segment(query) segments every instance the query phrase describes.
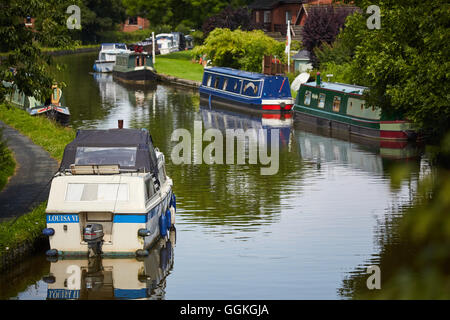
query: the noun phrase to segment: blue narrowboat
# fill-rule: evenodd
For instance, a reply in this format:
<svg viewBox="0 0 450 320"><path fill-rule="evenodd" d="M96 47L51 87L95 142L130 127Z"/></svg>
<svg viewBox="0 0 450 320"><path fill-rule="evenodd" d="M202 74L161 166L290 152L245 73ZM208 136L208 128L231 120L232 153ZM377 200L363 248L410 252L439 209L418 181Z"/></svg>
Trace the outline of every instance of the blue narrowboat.
<svg viewBox="0 0 450 320"><path fill-rule="evenodd" d="M210 105L214 104L241 110L271 113L290 112L294 102L292 98L288 77L277 75L276 76L256 73L221 67L205 68L202 83L199 88L201 105Z"/></svg>

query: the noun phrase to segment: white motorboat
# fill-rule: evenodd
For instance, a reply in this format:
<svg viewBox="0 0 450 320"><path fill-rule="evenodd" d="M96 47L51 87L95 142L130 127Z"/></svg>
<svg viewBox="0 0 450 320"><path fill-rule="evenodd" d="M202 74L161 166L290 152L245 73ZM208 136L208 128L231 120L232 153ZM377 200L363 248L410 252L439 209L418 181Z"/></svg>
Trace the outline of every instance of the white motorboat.
<svg viewBox="0 0 450 320"><path fill-rule="evenodd" d="M117 54L124 53L128 52L127 46L123 43L103 43L101 47L98 58L95 62L93 68L95 72L113 72L113 66L115 65L116 59Z"/></svg>
<svg viewBox="0 0 450 320"><path fill-rule="evenodd" d="M168 33L163 33L156 35L156 37L155 38L161 55L162 55L174 52L179 51L178 46L175 39L174 34Z"/></svg>

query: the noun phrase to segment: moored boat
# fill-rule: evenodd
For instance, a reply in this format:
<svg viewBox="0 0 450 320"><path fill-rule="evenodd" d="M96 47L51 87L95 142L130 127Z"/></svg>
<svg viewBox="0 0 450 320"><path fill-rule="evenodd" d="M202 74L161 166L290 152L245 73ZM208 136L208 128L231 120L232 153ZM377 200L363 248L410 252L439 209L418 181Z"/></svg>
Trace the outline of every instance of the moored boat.
<svg viewBox="0 0 450 320"><path fill-rule="evenodd" d="M121 53L126 53L128 50L124 43L103 43L101 47L98 58L95 62L93 66L94 71L103 73L104 72L112 72L116 61L116 56Z"/></svg>
<svg viewBox="0 0 450 320"><path fill-rule="evenodd" d="M32 116L43 115L62 123L63 124L68 124L70 117L70 113L69 108L65 105L61 88L55 82L52 86L52 94L49 100L44 103L33 97L27 96L22 92L19 91L13 83L7 82L3 82L3 85L8 88L12 88L12 93L5 94L5 99L11 104L24 110Z"/></svg>
<svg viewBox="0 0 450 320"><path fill-rule="evenodd" d="M243 71L230 68L216 67L209 68L205 68L202 83L199 88L201 104L205 105L218 104L231 108L247 111L269 113L290 112L293 104L288 77L277 75L276 76Z"/></svg>
<svg viewBox="0 0 450 320"><path fill-rule="evenodd" d="M387 140L398 141L417 140L417 133L412 123L401 117L393 117L384 115L379 107L373 106L367 106L363 96L364 91L369 89L366 87L339 83L327 82L322 82L318 72L315 82L301 83L293 109L295 112L295 118L309 123L347 131L353 134L373 138Z"/></svg>
<svg viewBox="0 0 450 320"><path fill-rule="evenodd" d="M162 34L157 34L155 38L157 43L157 46L159 50L161 55L163 55L178 51L179 51L178 45L176 42L175 35L171 33L160 33Z"/></svg>
<svg viewBox="0 0 450 320"><path fill-rule="evenodd" d="M140 84L144 84L147 82L156 80L156 73L153 64L152 59L152 55L144 51L143 52L136 51L132 52L129 52L117 55L116 63L113 69L113 76L119 80L124 82Z"/></svg>
<svg viewBox="0 0 450 320"><path fill-rule="evenodd" d="M66 146L60 169L52 181L46 212L47 228L42 232L49 236L50 248L47 252L48 256L69 255L116 255L147 255L152 244L160 238L167 236L168 230L175 225L175 197L172 191L172 181L165 173L165 156L153 145L152 138L146 129L118 129L105 130L79 130L75 139Z"/></svg>

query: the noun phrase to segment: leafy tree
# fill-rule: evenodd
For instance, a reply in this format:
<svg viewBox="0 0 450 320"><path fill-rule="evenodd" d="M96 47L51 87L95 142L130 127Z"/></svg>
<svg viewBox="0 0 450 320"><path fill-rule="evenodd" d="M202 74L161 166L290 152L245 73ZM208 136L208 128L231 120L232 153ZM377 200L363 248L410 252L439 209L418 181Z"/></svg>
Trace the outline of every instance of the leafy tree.
<svg viewBox="0 0 450 320"><path fill-rule="evenodd" d="M66 8L74 2L54 0L43 1L31 0L13 0L0 2L0 36L2 40L0 44L0 50L6 53L6 58L0 63L0 81L14 82L19 89L27 95L33 95L41 98L49 96L52 80L48 67L51 62L51 56L42 54L41 47L49 45L68 48L73 45L70 36L70 31L66 26ZM25 27L25 19L28 15L36 19L35 28ZM0 86L0 101L2 101L7 90L4 86Z"/></svg>
<svg viewBox="0 0 450 320"><path fill-rule="evenodd" d="M252 23L251 14L250 10L246 7L233 8L230 4L218 14L210 17L204 21L202 28L204 35L207 36L210 32L216 28L227 28L233 30L239 28L246 31L257 29L256 24Z"/></svg>
<svg viewBox="0 0 450 320"><path fill-rule="evenodd" d="M317 66L317 58L316 60L314 49L320 47L323 43L332 44L336 38L340 30L344 25L346 17L351 13L349 10L345 10L339 7L330 6L311 7L310 12L301 32L302 39L304 47L311 53L311 59L314 65Z"/></svg>
<svg viewBox="0 0 450 320"><path fill-rule="evenodd" d="M422 1L416 0L402 0L398 1L384 0L370 1L362 0L361 5L364 13L368 5L374 4L379 6L381 11L381 29L369 29L366 23L369 15L356 14L348 18L344 31L339 35L340 41L352 51L351 70L353 77L352 82L367 86L371 89L367 94L368 104L381 107L383 112L387 114L401 114L413 121L421 128L439 137L450 129L450 98L449 75L450 63L448 57L450 50L450 4L443 0Z"/></svg>
<svg viewBox="0 0 450 320"><path fill-rule="evenodd" d="M284 53L285 45L264 34L262 30L244 31L237 29L235 30L216 28L207 37L203 46L198 47L194 50L194 54L201 55L205 55L211 60L213 65L233 68L256 72L261 72L262 64L262 59L264 55L275 55L284 59Z"/></svg>
<svg viewBox="0 0 450 320"><path fill-rule="evenodd" d="M126 10L121 0L81 0L80 10L81 8L81 39L85 42L97 42L99 35L103 32L116 30L119 23L123 23L126 18Z"/></svg>
<svg viewBox="0 0 450 320"><path fill-rule="evenodd" d="M122 0L127 10L127 14L144 16L148 18L153 26L157 26L162 24L166 24L175 27L181 22L185 25L191 28L199 29L207 18L218 13L229 5L235 7L248 4L252 0L232 0L230 1L220 0L155 0L151 1L145 0Z"/></svg>

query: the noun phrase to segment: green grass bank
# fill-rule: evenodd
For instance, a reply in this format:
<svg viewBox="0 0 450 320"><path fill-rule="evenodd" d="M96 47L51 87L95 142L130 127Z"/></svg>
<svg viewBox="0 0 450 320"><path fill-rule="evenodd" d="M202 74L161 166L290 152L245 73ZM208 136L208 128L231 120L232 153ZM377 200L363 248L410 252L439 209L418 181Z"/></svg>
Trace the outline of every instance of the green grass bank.
<svg viewBox="0 0 450 320"><path fill-rule="evenodd" d="M0 120L27 136L36 144L42 147L49 152L51 156L60 162L62 158L65 146L75 138L76 131L72 128L64 127L44 117L32 117L22 110L2 104L0 106ZM30 244L37 240L41 235L42 229L45 228L45 215L46 201L35 208L29 213L23 215L16 219L0 223L0 262L4 261L3 257L8 253L13 251L20 246L26 243Z"/></svg>
<svg viewBox="0 0 450 320"><path fill-rule="evenodd" d="M13 175L16 165L13 155L9 148L7 146L2 134L2 130L0 128L0 192L4 188L8 181L9 177Z"/></svg>
<svg viewBox="0 0 450 320"><path fill-rule="evenodd" d="M156 60L155 67L158 73L173 76L178 78L190 80L197 81L201 82L203 77L203 66L197 63L192 62L192 51L181 51L163 55L157 55L155 59Z"/></svg>

